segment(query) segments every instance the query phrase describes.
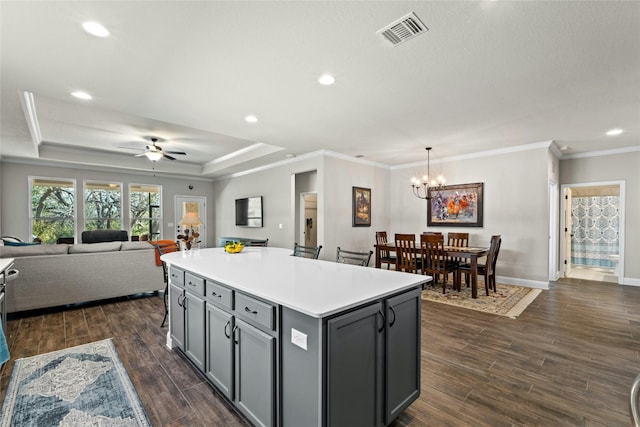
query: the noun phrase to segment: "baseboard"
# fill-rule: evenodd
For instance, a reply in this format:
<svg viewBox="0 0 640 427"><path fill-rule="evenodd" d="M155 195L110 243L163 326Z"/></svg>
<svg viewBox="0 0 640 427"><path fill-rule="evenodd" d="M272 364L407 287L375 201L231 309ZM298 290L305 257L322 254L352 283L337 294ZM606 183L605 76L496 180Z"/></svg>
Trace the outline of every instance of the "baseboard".
<svg viewBox="0 0 640 427"><path fill-rule="evenodd" d="M500 276L496 276L496 282L500 283L526 287L532 288L543 289L549 289L549 281L537 281L525 279L515 278Z"/></svg>
<svg viewBox="0 0 640 427"><path fill-rule="evenodd" d="M623 279L621 284L631 286L640 286L640 279L630 278L623 278Z"/></svg>

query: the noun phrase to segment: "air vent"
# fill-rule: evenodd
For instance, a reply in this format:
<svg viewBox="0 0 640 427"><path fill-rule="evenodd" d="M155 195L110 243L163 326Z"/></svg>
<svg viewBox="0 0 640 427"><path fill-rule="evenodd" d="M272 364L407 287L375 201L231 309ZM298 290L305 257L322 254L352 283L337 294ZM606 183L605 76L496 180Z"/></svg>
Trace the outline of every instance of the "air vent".
<svg viewBox="0 0 640 427"><path fill-rule="evenodd" d="M401 44L429 30L428 29L417 16L412 12L378 31L377 34L380 34L383 38L394 46Z"/></svg>

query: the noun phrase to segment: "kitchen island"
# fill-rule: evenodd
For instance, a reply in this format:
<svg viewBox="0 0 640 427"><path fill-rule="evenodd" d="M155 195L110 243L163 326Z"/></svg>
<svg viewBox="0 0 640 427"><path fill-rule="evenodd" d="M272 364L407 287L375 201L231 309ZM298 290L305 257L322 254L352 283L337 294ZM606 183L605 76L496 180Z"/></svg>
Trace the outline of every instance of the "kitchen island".
<svg viewBox="0 0 640 427"><path fill-rule="evenodd" d="M170 348L178 348L238 410L255 425L276 426L382 426L390 423L420 395L420 291L431 277L290 256L291 249L256 247L247 247L239 254L228 254L221 248L203 249L166 254L161 257L169 266L170 323L167 344Z"/></svg>

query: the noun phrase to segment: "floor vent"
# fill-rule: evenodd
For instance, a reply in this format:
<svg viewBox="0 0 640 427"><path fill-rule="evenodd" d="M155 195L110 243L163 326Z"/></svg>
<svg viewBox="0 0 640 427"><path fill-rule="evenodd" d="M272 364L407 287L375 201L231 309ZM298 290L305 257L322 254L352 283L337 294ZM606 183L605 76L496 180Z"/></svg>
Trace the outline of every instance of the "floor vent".
<svg viewBox="0 0 640 427"><path fill-rule="evenodd" d="M386 26L376 33L379 34L388 42L395 46L403 43L429 30L413 12Z"/></svg>

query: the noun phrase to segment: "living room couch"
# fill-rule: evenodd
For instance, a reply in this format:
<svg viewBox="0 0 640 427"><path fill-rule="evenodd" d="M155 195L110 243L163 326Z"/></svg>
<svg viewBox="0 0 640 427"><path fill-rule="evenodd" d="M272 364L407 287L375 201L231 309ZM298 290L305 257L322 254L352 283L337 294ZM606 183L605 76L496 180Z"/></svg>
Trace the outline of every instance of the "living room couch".
<svg viewBox="0 0 640 427"><path fill-rule="evenodd" d="M0 246L0 258L15 258L13 268L19 270L19 276L10 282L6 289L6 308L9 313L105 299L160 290L164 289L162 268L156 265L154 247L147 242L128 242L115 241L111 242L84 244L48 244L25 246Z"/></svg>

